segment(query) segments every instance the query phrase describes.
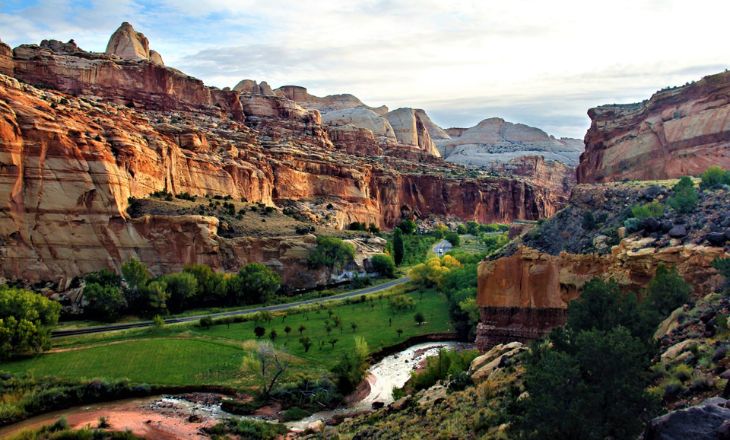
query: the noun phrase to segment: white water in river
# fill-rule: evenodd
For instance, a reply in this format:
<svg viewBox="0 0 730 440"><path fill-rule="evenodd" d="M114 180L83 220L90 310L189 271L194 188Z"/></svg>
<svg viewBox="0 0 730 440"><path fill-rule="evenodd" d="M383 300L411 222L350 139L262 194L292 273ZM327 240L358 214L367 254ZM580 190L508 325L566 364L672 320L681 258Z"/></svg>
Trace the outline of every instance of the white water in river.
<svg viewBox="0 0 730 440"><path fill-rule="evenodd" d="M452 341L417 344L395 354L387 356L368 369L367 380L370 386L369 394L361 400L348 406L316 413L302 420L286 423L287 427L294 430L303 430L311 423L317 420L327 420L335 416L353 414L371 410L373 402L380 402L387 405L393 401L392 391L394 387L402 387L408 380L412 371L427 357L436 355L440 349L468 348L467 344ZM220 404L193 403L176 396L159 396L87 405L40 415L16 424L0 428L0 438L4 438L27 428L35 428L52 423L61 416L69 416L80 413L91 412L118 407L123 404L130 405L144 405L153 410L157 407L173 406L191 413L208 416L219 420L227 417L256 419L256 417L231 415L221 410Z"/></svg>
<svg viewBox="0 0 730 440"><path fill-rule="evenodd" d="M317 420L326 420L335 416L352 414L370 410L374 402L382 402L385 406L393 402L392 390L396 387L401 388L408 380L412 372L425 358L436 355L441 348L451 349L465 346L465 344L452 341L433 342L418 344L392 355L386 357L368 369L367 377L370 387L370 392L365 398L347 407L343 407L333 410L318 412L304 419L292 422L286 423L287 427L294 430L305 430L307 425Z"/></svg>

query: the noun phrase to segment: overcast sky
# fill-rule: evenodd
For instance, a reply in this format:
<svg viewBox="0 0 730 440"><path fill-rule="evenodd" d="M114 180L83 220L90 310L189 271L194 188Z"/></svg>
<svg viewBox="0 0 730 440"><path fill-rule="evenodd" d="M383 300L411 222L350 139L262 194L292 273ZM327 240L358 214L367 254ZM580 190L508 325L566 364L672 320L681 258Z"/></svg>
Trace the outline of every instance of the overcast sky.
<svg viewBox="0 0 730 440"><path fill-rule="evenodd" d="M14 46L25 43L39 43L43 38L74 39L84 50L103 51L112 32L123 21L129 21L149 38L151 47L161 53L166 63L218 87L232 86L242 78L265 80L274 87L289 84L303 85L316 95L352 93L371 106L424 108L441 126L470 126L493 115L539 127L556 136L583 137L589 124L586 109L600 104L635 102L649 97L657 89L690 81L724 70L730 62L727 28L730 2L718 0L629 0L593 1L527 0L475 1L441 0L351 0L329 1L303 0L194 0L145 2L132 0L74 1L68 0L0 1L0 39Z"/></svg>

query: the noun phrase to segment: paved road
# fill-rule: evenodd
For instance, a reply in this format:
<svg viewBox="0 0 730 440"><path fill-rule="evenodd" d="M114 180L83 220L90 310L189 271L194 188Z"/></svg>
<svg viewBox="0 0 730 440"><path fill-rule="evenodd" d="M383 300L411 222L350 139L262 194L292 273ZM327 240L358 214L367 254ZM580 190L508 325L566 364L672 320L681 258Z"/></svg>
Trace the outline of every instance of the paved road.
<svg viewBox="0 0 730 440"><path fill-rule="evenodd" d="M441 257L451 250L453 246L450 242L444 239L442 239L434 245L433 250L435 254Z"/></svg>
<svg viewBox="0 0 730 440"><path fill-rule="evenodd" d="M362 289L345 292L327 297L304 300L290 303L259 307L242 310L238 310L209 314L205 314L175 318L166 319L165 322L169 324L197 321L201 318L207 316L215 318L256 313L262 311L272 312L285 310L304 305L322 303L383 291L404 283L411 280L407 277L402 277L382 284ZM153 325L153 321L138 321L131 323L124 323L90 327L70 330L57 330L52 332L52 337L58 337L106 332L137 328L147 327Z"/></svg>

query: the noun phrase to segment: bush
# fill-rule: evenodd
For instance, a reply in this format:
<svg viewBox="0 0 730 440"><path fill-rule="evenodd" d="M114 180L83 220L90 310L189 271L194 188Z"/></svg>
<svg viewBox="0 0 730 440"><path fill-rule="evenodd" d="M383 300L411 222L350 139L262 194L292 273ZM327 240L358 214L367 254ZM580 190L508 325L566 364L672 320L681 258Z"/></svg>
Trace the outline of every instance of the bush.
<svg viewBox="0 0 730 440"><path fill-rule="evenodd" d="M200 327L204 329L209 329L214 323L213 318L210 316L206 316L199 319L199 327Z"/></svg>
<svg viewBox="0 0 730 440"><path fill-rule="evenodd" d="M120 286L122 279L119 275L112 271L108 269L103 269L99 271L87 274L84 278L87 284L95 283L104 286Z"/></svg>
<svg viewBox="0 0 730 440"><path fill-rule="evenodd" d="M673 195L668 199L667 203L677 212L687 214L693 212L697 205L699 197L691 178L684 176L679 181L673 188Z"/></svg>
<svg viewBox="0 0 730 440"><path fill-rule="evenodd" d="M718 166L710 166L706 171L701 174L701 180L700 189L714 189L719 187L723 185L730 185L730 171L726 171Z"/></svg>
<svg viewBox="0 0 730 440"><path fill-rule="evenodd" d="M193 264L184 267L184 272L193 275L197 281L197 302L201 305L205 304L212 305L219 305L224 303L227 295L227 280L223 274L213 271L209 266L202 264Z"/></svg>
<svg viewBox="0 0 730 440"><path fill-rule="evenodd" d="M453 231L449 231L451 232L446 233L445 238L448 242L452 244L452 246L457 247L460 245L460 239L459 234Z"/></svg>
<svg viewBox="0 0 730 440"><path fill-rule="evenodd" d="M660 263L653 279L648 284L646 290L646 297L644 306L655 315L654 320L658 324L663 318L688 301L692 288L678 273L675 267L669 268Z"/></svg>
<svg viewBox="0 0 730 440"><path fill-rule="evenodd" d="M639 231L641 227L641 221L637 218L633 218L633 217L625 220L623 224L626 229L626 233L631 233Z"/></svg>
<svg viewBox="0 0 730 440"><path fill-rule="evenodd" d="M478 350L472 350L456 351L441 349L437 356L433 356L426 359L426 365L422 370L412 373L410 381L413 391L417 391L431 387L439 380L444 380L450 377L456 378L468 370L471 362L478 354Z"/></svg>
<svg viewBox="0 0 730 440"><path fill-rule="evenodd" d="M353 351L344 353L336 366L331 370L335 376L338 390L343 394L347 394L353 391L362 380L368 367L367 360L369 353L368 345L364 338L360 336L355 336L355 347Z"/></svg>
<svg viewBox="0 0 730 440"><path fill-rule="evenodd" d="M6 359L14 355L24 353L38 352L50 348L50 330L58 321L61 307L58 303L28 290L0 286L0 359Z"/></svg>
<svg viewBox="0 0 730 440"><path fill-rule="evenodd" d="M641 220L648 218L655 217L653 218L660 217L664 214L664 206L658 202L655 201L641 205L635 205L631 208L631 212L634 218Z"/></svg>
<svg viewBox="0 0 730 440"><path fill-rule="evenodd" d="M378 254L371 257L370 262L374 271L386 277L394 277L395 273L395 264L394 260L390 255L384 254Z"/></svg>
<svg viewBox="0 0 730 440"><path fill-rule="evenodd" d="M317 247L309 254L308 261L310 267L325 267L329 268L331 274L341 269L354 258L355 249L353 245L335 237L318 236L317 239Z"/></svg>

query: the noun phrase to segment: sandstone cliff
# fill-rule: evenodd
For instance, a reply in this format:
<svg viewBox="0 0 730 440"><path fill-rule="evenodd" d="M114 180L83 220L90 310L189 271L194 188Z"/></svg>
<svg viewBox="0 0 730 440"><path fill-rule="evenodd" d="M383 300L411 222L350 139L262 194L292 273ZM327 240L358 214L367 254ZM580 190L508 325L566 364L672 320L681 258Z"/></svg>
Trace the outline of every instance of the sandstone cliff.
<svg viewBox="0 0 730 440"><path fill-rule="evenodd" d="M483 350L500 343L516 341L524 342L544 336L553 328L565 323L568 302L578 297L581 289L586 282L595 277L614 280L627 289L635 291L645 286L655 273L657 266L661 263L676 267L682 277L690 283L698 294L709 292L721 285L722 279L711 265L713 260L730 256L723 248L690 244L661 248L647 247L639 240L625 239L607 255L562 253L556 256L526 247L521 247L512 255L480 264L477 303L480 308L480 322L477 329L477 345Z"/></svg>
<svg viewBox="0 0 730 440"><path fill-rule="evenodd" d="M350 127L344 130L328 130L318 110L305 108L287 97L267 93L266 83L242 83L238 90L216 90L174 69L145 60L126 60L113 55L84 52L74 44L48 41L41 45L22 45L7 55L14 77L0 76L0 263L1 277L35 282L52 281L67 286L74 277L104 267L116 267L134 255L151 265L156 273L175 269L186 263L204 262L229 271L248 261L263 261L280 271L290 286L307 287L322 281L303 268L304 250L312 247L312 238L296 237L293 227L277 234L237 235L218 216L173 213L131 218L127 211L130 197L142 199L157 191L205 196L225 196L271 206L292 204L301 210L293 212L327 228L342 228L355 220L390 228L406 214L423 217L451 215L486 222L541 218L554 214L565 201L551 189L522 179L493 177L471 172L429 156L418 160L397 156L371 157L362 151L378 153L382 145L369 130Z"/></svg>
<svg viewBox="0 0 730 440"><path fill-rule="evenodd" d="M694 83L657 92L648 100L641 103L625 105L608 105L590 109L591 126L585 137L586 150L577 171L578 181L582 183L617 181L624 179L644 180L674 178L684 175L697 175L713 164L730 169L730 123L728 117L730 110L730 73L726 72L706 77Z"/></svg>

